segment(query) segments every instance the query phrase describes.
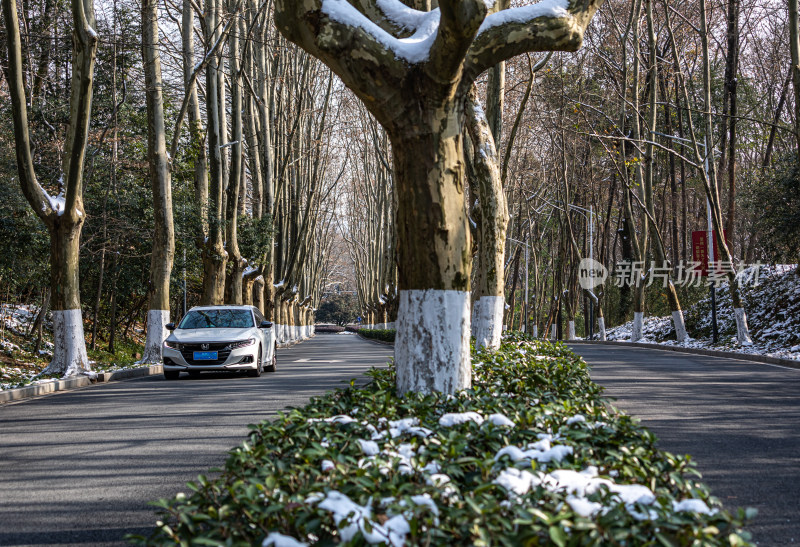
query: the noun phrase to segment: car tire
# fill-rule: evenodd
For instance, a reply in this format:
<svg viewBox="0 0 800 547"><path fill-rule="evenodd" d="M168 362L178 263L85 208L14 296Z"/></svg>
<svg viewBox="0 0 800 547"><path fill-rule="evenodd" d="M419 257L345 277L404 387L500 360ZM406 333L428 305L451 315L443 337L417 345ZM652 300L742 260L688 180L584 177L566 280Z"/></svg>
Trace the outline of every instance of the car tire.
<svg viewBox="0 0 800 547"><path fill-rule="evenodd" d="M263 368L262 359L262 351L260 346L257 358L257 368L248 371L248 375L251 377L260 377L262 373Z"/></svg>
<svg viewBox="0 0 800 547"><path fill-rule="evenodd" d="M273 354L271 362L265 369L268 372L276 372L277 366L277 360L276 356L277 348L277 342L273 350Z"/></svg>
<svg viewBox="0 0 800 547"><path fill-rule="evenodd" d="M164 378L167 380L176 380L178 379L180 375L180 371L167 371L165 370L163 374L164 374Z"/></svg>

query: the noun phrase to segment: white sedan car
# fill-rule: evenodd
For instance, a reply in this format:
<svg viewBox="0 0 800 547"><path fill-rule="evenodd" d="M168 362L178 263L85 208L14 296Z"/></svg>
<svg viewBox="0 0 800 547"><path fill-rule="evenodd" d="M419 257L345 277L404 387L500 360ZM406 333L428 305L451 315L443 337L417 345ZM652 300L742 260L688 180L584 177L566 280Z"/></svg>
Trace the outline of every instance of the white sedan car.
<svg viewBox="0 0 800 547"><path fill-rule="evenodd" d="M190 309L177 326L171 323L166 326L172 331L165 341L162 348L164 377L170 380L177 379L182 371L195 375L203 371L247 371L249 376L258 377L263 370L273 373L276 369L276 341L271 322L265 320L259 309L253 306L201 306Z"/></svg>

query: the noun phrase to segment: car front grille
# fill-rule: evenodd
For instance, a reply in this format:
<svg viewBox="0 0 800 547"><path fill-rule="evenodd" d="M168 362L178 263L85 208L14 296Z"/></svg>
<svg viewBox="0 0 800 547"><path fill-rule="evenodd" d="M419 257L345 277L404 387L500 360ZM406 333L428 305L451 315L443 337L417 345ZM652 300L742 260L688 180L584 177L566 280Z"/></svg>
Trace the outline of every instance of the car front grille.
<svg viewBox="0 0 800 547"><path fill-rule="evenodd" d="M181 351L182 356L189 365L208 366L222 365L230 355L231 351L228 347L229 343L209 343L204 345L209 346L204 348L201 344L183 344ZM193 356L195 351L218 351L218 360L200 360L194 361Z"/></svg>

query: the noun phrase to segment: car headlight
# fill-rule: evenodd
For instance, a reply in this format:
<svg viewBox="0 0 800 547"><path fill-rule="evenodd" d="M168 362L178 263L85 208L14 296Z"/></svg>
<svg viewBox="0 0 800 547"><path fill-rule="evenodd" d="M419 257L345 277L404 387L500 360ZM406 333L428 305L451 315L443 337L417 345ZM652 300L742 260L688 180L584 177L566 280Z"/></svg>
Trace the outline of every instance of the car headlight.
<svg viewBox="0 0 800 547"><path fill-rule="evenodd" d="M242 341L234 342L229 344L228 348L232 350L250 346L256 343L256 338L252 338Z"/></svg>
<svg viewBox="0 0 800 547"><path fill-rule="evenodd" d="M181 350L182 348L182 344L178 343L179 342L169 340L165 340L164 345L167 347L174 349Z"/></svg>

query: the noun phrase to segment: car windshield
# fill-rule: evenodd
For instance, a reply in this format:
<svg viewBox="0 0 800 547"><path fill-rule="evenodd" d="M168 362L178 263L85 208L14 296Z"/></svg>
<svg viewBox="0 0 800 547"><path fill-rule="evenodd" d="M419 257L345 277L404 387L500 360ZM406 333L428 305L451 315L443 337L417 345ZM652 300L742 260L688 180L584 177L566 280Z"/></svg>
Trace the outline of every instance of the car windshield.
<svg viewBox="0 0 800 547"><path fill-rule="evenodd" d="M249 328L254 327L254 324L251 312L245 309L208 309L206 310L192 310L184 317L179 326L180 329L226 328Z"/></svg>

